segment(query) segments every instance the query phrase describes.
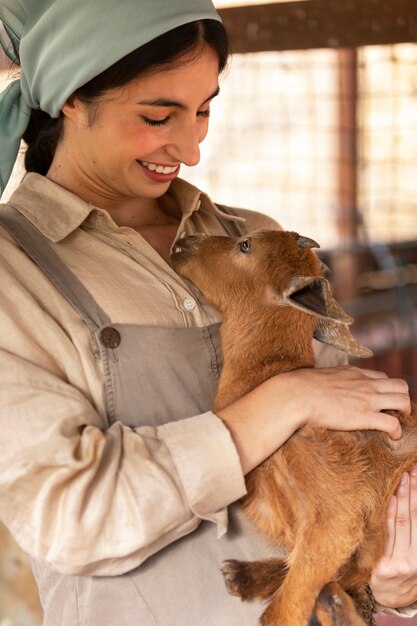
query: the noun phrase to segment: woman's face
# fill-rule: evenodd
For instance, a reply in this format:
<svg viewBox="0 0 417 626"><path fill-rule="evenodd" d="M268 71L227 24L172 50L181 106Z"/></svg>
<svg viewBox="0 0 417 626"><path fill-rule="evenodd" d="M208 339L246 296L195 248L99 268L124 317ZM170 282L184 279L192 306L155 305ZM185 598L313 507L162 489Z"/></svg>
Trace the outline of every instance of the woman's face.
<svg viewBox="0 0 417 626"><path fill-rule="evenodd" d="M65 116L64 135L51 168L52 174L58 165L73 182L68 185L82 197L105 208L105 201L111 202L129 198L157 198L165 193L171 181L178 175L182 163L191 166L198 164L200 157L199 144L207 135L211 100L218 92L218 57L211 48L206 47L196 57L177 66L142 76L120 88L107 92L101 99L93 121L88 120L89 109L76 98L68 101L62 110Z"/></svg>

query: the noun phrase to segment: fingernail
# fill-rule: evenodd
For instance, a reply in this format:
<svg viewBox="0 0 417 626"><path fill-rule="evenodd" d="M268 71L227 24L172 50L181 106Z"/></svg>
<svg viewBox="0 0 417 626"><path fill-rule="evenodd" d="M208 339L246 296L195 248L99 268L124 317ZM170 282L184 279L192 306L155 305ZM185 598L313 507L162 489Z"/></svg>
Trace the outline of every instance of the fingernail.
<svg viewBox="0 0 417 626"><path fill-rule="evenodd" d="M412 467L411 472L412 476L417 476L417 466L413 466L413 469Z"/></svg>
<svg viewBox="0 0 417 626"><path fill-rule="evenodd" d="M396 503L396 496L393 496L390 501L389 504L389 508L392 508Z"/></svg>
<svg viewBox="0 0 417 626"><path fill-rule="evenodd" d="M404 473L401 478L400 484L402 485L406 485L408 482L408 474L406 473Z"/></svg>

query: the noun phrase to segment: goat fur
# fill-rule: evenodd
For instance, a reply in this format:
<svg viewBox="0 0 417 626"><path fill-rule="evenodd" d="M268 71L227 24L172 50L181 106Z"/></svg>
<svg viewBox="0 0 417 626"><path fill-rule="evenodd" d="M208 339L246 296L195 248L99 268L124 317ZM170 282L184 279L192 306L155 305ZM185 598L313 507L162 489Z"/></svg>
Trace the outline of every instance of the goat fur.
<svg viewBox="0 0 417 626"><path fill-rule="evenodd" d="M414 406L411 416L394 412L400 419L403 433L400 442L393 442L388 435L378 431L341 432L309 427L300 428L280 449L246 476L247 492L242 504L246 515L274 544L286 547L287 558L251 562L227 561L222 569L228 591L244 600L257 598L270 601L261 618L263 626L361 626L372 623L375 608L368 584L374 567L383 553L386 535L385 520L388 505L403 473L409 470L417 460L417 412ZM212 305L222 312L221 337L224 362L214 406L215 412L233 402L273 375L293 369L314 366L313 337L357 356L369 356L370 352L353 339L347 327L352 321L335 301L319 260L311 248L319 245L292 232L280 231L258 231L240 239L202 235L192 236L178 241L172 254L172 265L179 274L193 282Z"/></svg>

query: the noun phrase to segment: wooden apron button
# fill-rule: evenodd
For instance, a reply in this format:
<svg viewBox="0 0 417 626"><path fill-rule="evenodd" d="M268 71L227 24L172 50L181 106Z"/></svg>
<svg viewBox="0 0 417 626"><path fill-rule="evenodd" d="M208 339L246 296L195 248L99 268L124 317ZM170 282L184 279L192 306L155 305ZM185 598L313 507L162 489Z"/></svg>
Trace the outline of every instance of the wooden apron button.
<svg viewBox="0 0 417 626"><path fill-rule="evenodd" d="M118 347L121 342L121 336L119 332L115 328L111 327L105 327L100 333L100 341L104 347L113 349Z"/></svg>

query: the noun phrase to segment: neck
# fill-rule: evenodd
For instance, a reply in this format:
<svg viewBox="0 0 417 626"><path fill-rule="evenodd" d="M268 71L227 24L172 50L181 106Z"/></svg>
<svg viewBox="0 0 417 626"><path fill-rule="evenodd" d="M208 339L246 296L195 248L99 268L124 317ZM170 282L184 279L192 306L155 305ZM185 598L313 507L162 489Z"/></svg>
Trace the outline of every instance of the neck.
<svg viewBox="0 0 417 626"><path fill-rule="evenodd" d="M215 402L215 410L219 410L241 397L272 376L290 370L314 366L312 342L313 329L315 322L313 317L288 308L278 308L274 306L269 310L261 310L247 314L231 315L226 313L221 329L222 348L224 357L224 362Z"/></svg>

